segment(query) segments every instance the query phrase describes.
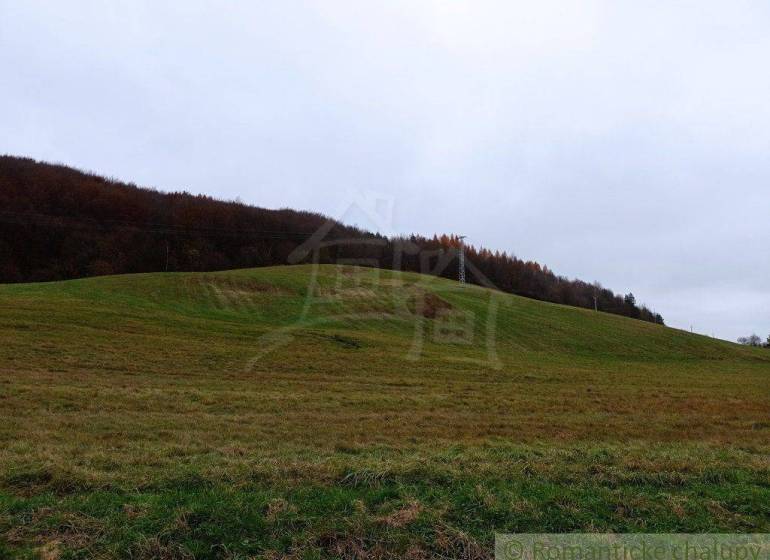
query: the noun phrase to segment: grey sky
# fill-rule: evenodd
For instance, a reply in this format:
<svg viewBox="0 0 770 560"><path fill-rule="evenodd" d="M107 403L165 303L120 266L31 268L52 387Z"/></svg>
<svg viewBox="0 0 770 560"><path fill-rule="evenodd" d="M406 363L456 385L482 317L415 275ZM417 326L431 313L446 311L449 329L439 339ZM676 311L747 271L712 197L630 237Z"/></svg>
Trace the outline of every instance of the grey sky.
<svg viewBox="0 0 770 560"><path fill-rule="evenodd" d="M753 332L770 334L770 7L766 0L651 2L623 1L384 1L156 2L48 2L0 0L0 152L62 162L149 186L236 198L265 207L293 207L338 215L356 193L370 192L393 202L392 232L463 232L473 242L545 263L557 272L628 292L662 313L670 325L730 339Z"/></svg>

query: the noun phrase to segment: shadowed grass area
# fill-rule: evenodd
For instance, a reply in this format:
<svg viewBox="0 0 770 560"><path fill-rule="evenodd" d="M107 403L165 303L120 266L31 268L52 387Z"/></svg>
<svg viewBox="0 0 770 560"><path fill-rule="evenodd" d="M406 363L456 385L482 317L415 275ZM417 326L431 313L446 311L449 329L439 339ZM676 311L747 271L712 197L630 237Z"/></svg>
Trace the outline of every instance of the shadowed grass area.
<svg viewBox="0 0 770 560"><path fill-rule="evenodd" d="M54 283L0 286L0 557L269 558L488 558L494 531L770 531L770 353L621 317L539 302L430 277L354 267L298 266L197 274L156 274L106 277Z"/></svg>

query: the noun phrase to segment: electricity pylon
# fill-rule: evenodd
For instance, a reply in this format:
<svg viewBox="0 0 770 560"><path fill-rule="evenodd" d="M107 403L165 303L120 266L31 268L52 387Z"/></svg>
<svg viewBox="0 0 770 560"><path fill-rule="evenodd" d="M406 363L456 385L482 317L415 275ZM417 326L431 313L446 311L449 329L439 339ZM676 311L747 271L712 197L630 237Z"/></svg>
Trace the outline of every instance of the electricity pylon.
<svg viewBox="0 0 770 560"><path fill-rule="evenodd" d="M467 236L458 236L457 238L459 241L459 282L462 284L466 283L465 266L464 244L463 241Z"/></svg>

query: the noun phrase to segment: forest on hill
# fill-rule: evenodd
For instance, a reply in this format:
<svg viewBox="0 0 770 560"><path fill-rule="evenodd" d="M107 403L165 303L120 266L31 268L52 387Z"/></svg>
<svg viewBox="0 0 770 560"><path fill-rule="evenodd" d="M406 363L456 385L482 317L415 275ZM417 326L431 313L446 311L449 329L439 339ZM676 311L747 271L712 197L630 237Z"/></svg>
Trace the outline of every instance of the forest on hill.
<svg viewBox="0 0 770 560"><path fill-rule="evenodd" d="M330 263L355 263L383 268L427 273L451 278L457 276L459 239L452 235L386 237L342 224L317 213L285 209L273 210L181 192L166 193L113 180L64 166L11 156L0 156L0 282L34 282L113 274L162 271L207 271L311 262ZM465 251L469 267L468 282L492 285L500 290L540 300L593 309L662 324L662 316L637 303L633 294L616 294L600 285L558 276L546 266L482 247L466 246Z"/></svg>

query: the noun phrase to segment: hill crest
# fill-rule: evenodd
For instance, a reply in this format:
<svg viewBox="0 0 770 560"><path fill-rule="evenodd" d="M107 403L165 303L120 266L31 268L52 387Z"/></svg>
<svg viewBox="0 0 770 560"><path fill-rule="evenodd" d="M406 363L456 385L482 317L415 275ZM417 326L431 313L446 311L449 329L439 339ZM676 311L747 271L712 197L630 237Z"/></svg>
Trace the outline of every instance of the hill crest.
<svg viewBox="0 0 770 560"><path fill-rule="evenodd" d="M25 158L0 156L0 282L46 281L115 274L162 271L207 271L287 264L293 255L299 259L290 262L358 262L381 268L430 273L449 278L457 276L459 239L451 235L386 237L333 221L317 213L289 210L270 210L183 192L165 193L109 179L64 166L48 164ZM633 294L619 295L599 285L559 276L545 266L481 247L466 246L467 261L500 290L535 299L591 309L662 324L663 317L635 301ZM310 249L298 254L297 249L302 245Z"/></svg>

